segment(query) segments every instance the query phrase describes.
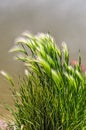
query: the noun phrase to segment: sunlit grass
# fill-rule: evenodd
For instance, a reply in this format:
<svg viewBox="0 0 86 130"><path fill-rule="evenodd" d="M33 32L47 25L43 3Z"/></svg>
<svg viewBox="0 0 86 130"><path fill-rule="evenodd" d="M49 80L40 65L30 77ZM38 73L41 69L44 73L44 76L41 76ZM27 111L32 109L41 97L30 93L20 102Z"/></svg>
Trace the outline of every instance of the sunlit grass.
<svg viewBox="0 0 86 130"><path fill-rule="evenodd" d="M60 49L57 47L52 37L48 34L42 34L42 33L34 36L34 35L27 33L23 33L21 37L22 38L17 39L16 42L15 47L10 51L13 52L17 52L16 57L16 59L22 61L22 63L26 66L25 75L23 79L19 79L19 92L16 91L14 83L11 77L10 77L2 71L2 74L10 81L12 86L13 86L12 91L14 98L15 109L11 111L14 117L15 121L15 125L17 130L20 130L21 126L23 126L22 129L27 130L85 130L86 128L86 78L85 74L82 73L80 66L80 61L78 61L76 65L72 67L69 62L69 54L66 43L62 43L62 48ZM29 51L31 51L31 55L29 55Z"/></svg>

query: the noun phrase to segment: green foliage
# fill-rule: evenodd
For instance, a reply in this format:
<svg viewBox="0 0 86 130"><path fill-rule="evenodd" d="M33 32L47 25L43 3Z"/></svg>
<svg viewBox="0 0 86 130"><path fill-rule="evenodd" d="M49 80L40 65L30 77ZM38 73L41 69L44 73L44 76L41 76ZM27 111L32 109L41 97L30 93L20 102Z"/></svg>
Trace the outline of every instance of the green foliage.
<svg viewBox="0 0 86 130"><path fill-rule="evenodd" d="M10 76L4 74L5 77L10 81L12 86L13 86L12 92L14 96L14 99L15 109L12 110L12 113L15 119L15 123L18 130L19 130L22 125L24 130L85 130L86 128L86 78L85 74L82 73L79 63L78 63L73 67L70 65L69 60L69 55L67 47L65 43L62 44L62 49L59 49L56 45L52 37L48 34L40 34L33 36L34 35L28 33L24 33L21 38L19 38L16 42L16 47L15 47L10 51L13 52L18 52L16 59L21 60L26 67L26 69L24 79L19 79L19 92L15 91L15 87L13 82L11 78L7 78ZM31 51L31 55L29 55L29 50Z"/></svg>

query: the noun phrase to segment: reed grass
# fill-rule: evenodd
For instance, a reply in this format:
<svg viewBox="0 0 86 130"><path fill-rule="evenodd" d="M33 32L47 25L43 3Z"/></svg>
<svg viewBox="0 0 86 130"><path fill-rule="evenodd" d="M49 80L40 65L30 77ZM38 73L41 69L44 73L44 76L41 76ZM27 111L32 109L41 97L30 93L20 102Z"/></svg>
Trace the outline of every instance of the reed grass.
<svg viewBox="0 0 86 130"><path fill-rule="evenodd" d="M15 84L13 80L6 74L2 72L7 79L11 82L12 88L12 93L14 97L14 99L15 109L12 109L11 111L15 120L15 125L17 130L20 130L22 125L22 129L27 130L85 130L86 128L86 75L82 73L80 66L80 59L74 67L70 65L69 54L67 46L65 43L62 43L62 46L60 50L56 45L55 42L52 37L48 34L45 34L41 33L35 36L29 33L23 33L21 37L16 40L15 48L14 46L11 50L11 52L17 52L16 57L16 59L21 61L25 66L26 67L24 79L19 78L19 91L15 91ZM29 52L29 50L31 52L31 56Z"/></svg>

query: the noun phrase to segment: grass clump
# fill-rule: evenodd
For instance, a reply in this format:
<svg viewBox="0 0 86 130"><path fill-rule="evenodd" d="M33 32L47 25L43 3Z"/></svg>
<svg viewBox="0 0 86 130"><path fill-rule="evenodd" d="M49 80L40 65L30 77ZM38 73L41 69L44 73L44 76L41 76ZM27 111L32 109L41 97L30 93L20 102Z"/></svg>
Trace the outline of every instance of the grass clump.
<svg viewBox="0 0 86 130"><path fill-rule="evenodd" d="M69 62L69 53L67 47L67 46L64 42L62 45L62 49L59 49L56 45L52 37L48 34L42 34L42 33L34 36L31 34L27 33L23 33L21 37L16 41L16 45L15 46L11 51L12 52L19 52L15 59L22 61L23 63L26 67L24 79L19 79L19 92L15 90L15 85L12 79L6 74L3 75L11 82L12 87L12 91L14 98L15 109L11 110L15 120L16 130L20 130L21 126L23 126L22 129L27 130L85 130L86 128L86 78L85 74L82 73L80 66L80 61L78 61L76 65L72 67ZM29 51L30 49L31 54L30 56L29 53L30 55Z"/></svg>

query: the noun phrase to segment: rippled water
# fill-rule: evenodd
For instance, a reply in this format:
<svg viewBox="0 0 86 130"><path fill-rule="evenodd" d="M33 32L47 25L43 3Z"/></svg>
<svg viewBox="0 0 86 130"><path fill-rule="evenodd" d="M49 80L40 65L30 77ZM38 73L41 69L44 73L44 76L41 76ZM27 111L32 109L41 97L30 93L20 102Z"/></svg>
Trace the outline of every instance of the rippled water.
<svg viewBox="0 0 86 130"><path fill-rule="evenodd" d="M22 74L23 72L23 66L18 62L13 60L13 54L8 54L9 49L13 46L15 38L20 35L23 31L28 30L35 34L39 32L50 32L52 36L54 36L56 42L59 47L63 40L67 43L71 57L71 59L75 59L78 55L78 50L80 49L81 50L82 62L86 64L86 57L85 59L86 51L86 1L84 0L35 0L8 0L0 0L0 70L5 70L9 73L16 79L18 77L17 73ZM0 76L0 102L11 102L11 95L9 91L9 83L2 78L2 76ZM3 111L2 107L0 107L0 111Z"/></svg>

